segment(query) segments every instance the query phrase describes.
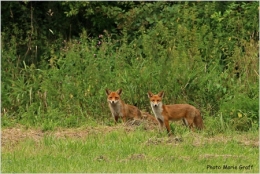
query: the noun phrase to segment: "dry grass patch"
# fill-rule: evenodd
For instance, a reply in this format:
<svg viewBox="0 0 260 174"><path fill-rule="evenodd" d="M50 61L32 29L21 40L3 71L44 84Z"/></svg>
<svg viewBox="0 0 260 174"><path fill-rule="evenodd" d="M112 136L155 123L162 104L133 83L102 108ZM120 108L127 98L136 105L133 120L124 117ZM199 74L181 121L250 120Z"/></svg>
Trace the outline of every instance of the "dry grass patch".
<svg viewBox="0 0 260 174"><path fill-rule="evenodd" d="M31 139L36 142L39 142L45 136L53 135L56 138L60 138L64 139L68 138L75 139L85 139L88 135L99 134L104 134L109 133L113 131L121 130L127 132L131 132L141 127L142 125L142 129L147 130L152 130L157 128L158 127L154 125L149 127L148 122L144 121L145 122L138 122L132 123L134 122L129 122L125 124L119 124L112 126L85 127L77 128L58 128L54 131L47 131L45 132L40 129L32 128L27 129L25 126L19 125L15 127L11 128L6 128L1 130L1 144L2 148L6 148L6 145L10 146L14 146L20 142L24 141L26 139Z"/></svg>

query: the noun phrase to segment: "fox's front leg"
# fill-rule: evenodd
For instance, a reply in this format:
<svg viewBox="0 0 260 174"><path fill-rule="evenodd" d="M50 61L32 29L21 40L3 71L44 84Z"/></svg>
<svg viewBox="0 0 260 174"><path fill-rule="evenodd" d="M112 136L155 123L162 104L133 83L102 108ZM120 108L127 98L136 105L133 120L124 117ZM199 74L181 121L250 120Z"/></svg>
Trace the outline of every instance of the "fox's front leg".
<svg viewBox="0 0 260 174"><path fill-rule="evenodd" d="M119 117L118 116L114 116L114 120L115 124L115 126L118 122Z"/></svg>
<svg viewBox="0 0 260 174"><path fill-rule="evenodd" d="M168 137L169 136L171 136L171 131L169 123L169 120L168 119L164 119L164 123L167 130Z"/></svg>
<svg viewBox="0 0 260 174"><path fill-rule="evenodd" d="M159 119L158 117L157 119L159 123L159 131L161 131L162 133L164 126L164 124L163 120Z"/></svg>

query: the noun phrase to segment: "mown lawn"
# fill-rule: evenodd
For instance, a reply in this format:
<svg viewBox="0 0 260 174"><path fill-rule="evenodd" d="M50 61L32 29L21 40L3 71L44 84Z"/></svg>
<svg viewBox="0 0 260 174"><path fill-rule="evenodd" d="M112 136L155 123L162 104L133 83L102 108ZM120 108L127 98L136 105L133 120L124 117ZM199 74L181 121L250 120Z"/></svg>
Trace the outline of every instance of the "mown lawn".
<svg viewBox="0 0 260 174"><path fill-rule="evenodd" d="M236 172L243 173L247 172L252 173L259 172L259 143L258 132L248 132L242 133L229 131L223 134L208 135L206 132L190 132L184 129L176 132L176 136L168 137L163 133L158 133L157 129L147 130L143 127L132 127L119 125L117 126L108 126L90 127L70 129L60 129L50 132L45 132L35 129L14 128L10 129L2 129L2 173L45 173L49 172L60 173L77 173L108 172L112 173L119 172L157 173L172 172L192 172L201 173Z"/></svg>

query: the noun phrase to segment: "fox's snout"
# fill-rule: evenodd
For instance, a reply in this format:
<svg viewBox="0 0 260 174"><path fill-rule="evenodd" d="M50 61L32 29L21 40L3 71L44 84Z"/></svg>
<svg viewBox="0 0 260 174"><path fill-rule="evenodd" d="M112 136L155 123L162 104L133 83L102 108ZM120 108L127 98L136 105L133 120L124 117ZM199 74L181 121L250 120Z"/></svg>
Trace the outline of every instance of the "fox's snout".
<svg viewBox="0 0 260 174"><path fill-rule="evenodd" d="M152 103L152 104L154 107L158 107L160 105L157 103Z"/></svg>
<svg viewBox="0 0 260 174"><path fill-rule="evenodd" d="M110 101L112 104L116 103L116 101Z"/></svg>
<svg viewBox="0 0 260 174"><path fill-rule="evenodd" d="M160 104L160 102L151 102L151 105L154 107L158 107Z"/></svg>
<svg viewBox="0 0 260 174"><path fill-rule="evenodd" d="M110 103L113 104L117 103L118 100L109 100Z"/></svg>

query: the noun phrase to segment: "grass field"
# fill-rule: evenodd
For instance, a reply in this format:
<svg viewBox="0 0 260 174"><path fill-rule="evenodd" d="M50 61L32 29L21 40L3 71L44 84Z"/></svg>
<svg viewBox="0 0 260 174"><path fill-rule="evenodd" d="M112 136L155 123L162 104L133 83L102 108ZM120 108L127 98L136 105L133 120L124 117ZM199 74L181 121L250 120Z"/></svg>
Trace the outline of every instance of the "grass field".
<svg viewBox="0 0 260 174"><path fill-rule="evenodd" d="M13 128L5 128L1 130L2 136L2 173L47 173L51 172L60 173L77 173L108 172L112 173L119 172L157 173L172 172L220 173L243 173L247 172L252 173L259 173L259 140L258 131L242 132L228 131L224 133L209 134L206 130L202 132L190 132L182 126L174 124L172 125L176 126L175 136L167 137L166 132L162 133L158 132L157 128L150 128L143 125L139 126L124 126L120 124L116 126L108 126L104 125L96 126L89 126L78 128L69 129L59 128L53 131L42 132L38 129L25 128L21 126L17 126Z"/></svg>

